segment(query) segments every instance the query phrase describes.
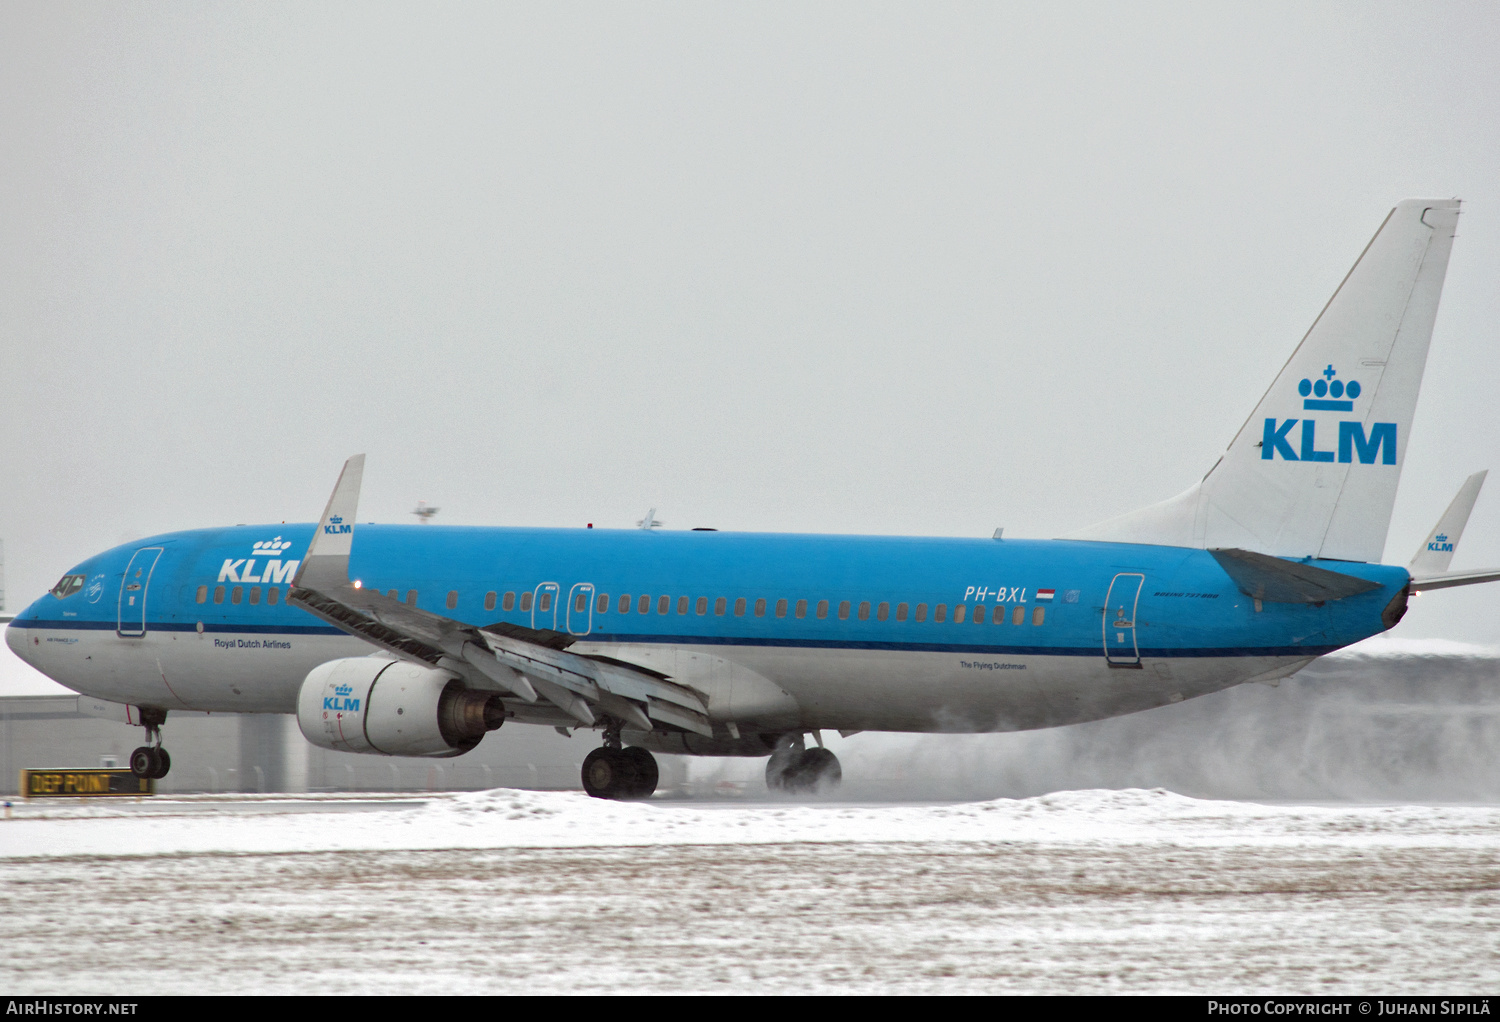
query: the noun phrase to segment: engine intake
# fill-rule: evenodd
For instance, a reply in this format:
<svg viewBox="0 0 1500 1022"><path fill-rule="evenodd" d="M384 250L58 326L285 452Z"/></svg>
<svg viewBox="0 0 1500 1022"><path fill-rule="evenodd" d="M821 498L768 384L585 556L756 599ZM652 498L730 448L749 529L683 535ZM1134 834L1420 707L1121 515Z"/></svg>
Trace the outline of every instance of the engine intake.
<svg viewBox="0 0 1500 1022"><path fill-rule="evenodd" d="M315 745L336 751L389 755L445 757L460 755L473 749L488 732L499 728L505 720L505 710L499 694L468 689L460 678L448 671L406 662L363 657L335 660L320 665L307 674L299 692L297 721L305 737Z"/></svg>

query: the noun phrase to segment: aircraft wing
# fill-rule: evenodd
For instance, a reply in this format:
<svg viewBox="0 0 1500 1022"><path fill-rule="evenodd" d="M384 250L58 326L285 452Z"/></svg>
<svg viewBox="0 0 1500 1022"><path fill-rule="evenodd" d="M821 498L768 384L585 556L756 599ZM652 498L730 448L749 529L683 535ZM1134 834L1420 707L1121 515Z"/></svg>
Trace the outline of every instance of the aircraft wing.
<svg viewBox="0 0 1500 1022"><path fill-rule="evenodd" d="M452 670L482 688L497 688L522 704L554 706L580 725L591 726L607 715L642 730L679 729L712 736L704 700L697 691L650 670L566 651L567 635L506 624L480 628L400 602L349 578L348 565L364 459L360 454L347 461L286 599L335 627L363 639L401 659ZM524 707L516 707L520 719L528 716Z"/></svg>

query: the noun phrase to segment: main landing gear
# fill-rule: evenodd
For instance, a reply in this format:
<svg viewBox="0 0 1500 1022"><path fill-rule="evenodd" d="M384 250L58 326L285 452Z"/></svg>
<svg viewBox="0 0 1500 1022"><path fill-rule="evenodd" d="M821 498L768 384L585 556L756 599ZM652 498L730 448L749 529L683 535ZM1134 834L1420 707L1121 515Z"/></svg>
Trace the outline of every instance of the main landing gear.
<svg viewBox="0 0 1500 1022"><path fill-rule="evenodd" d="M794 736L784 736L768 761L766 769L766 783L769 790L798 794L815 793L837 787L841 783L842 773L838 759L831 751L821 746L810 749L804 747L803 736L799 734Z"/></svg>
<svg viewBox="0 0 1500 1022"><path fill-rule="evenodd" d="M148 745L135 749L130 757L130 769L136 777L148 779L162 779L168 774L171 764L170 756L161 743L160 729L166 718L166 711L154 708L140 707L141 722L145 726Z"/></svg>
<svg viewBox="0 0 1500 1022"><path fill-rule="evenodd" d="M619 727L605 729L605 745L589 753L582 766L582 780L585 791L592 797L616 800L636 800L649 798L655 790L659 779L658 765L651 752L639 746L622 748Z"/></svg>

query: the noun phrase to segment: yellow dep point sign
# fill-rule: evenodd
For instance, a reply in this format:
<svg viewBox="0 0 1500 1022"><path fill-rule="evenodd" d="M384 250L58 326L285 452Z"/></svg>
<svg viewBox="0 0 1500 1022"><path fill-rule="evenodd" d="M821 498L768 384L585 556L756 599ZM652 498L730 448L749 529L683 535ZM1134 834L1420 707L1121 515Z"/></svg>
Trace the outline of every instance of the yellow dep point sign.
<svg viewBox="0 0 1500 1022"><path fill-rule="evenodd" d="M21 772L20 790L26 798L41 797L69 797L150 796L155 794L155 783L153 779L136 777L129 769L26 769Z"/></svg>

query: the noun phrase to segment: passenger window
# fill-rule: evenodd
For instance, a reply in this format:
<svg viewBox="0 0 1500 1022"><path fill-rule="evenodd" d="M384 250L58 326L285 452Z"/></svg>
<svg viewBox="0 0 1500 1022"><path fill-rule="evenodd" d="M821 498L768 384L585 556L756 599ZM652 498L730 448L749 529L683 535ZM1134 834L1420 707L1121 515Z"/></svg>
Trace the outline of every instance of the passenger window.
<svg viewBox="0 0 1500 1022"><path fill-rule="evenodd" d="M588 602L588 597L587 593L580 593L575 596L574 609L574 613L581 613L586 610Z"/></svg>
<svg viewBox="0 0 1500 1022"><path fill-rule="evenodd" d="M760 598L756 600L754 607L754 613L756 617L764 617L767 609L767 600Z"/></svg>
<svg viewBox="0 0 1500 1022"><path fill-rule="evenodd" d="M1015 625L1020 625L1024 624L1025 616L1025 608L1021 606L1016 606L1013 611L1012 620Z"/></svg>
<svg viewBox="0 0 1500 1022"><path fill-rule="evenodd" d="M906 622L908 615L908 604L902 602L897 605L896 612L896 620L899 622Z"/></svg>
<svg viewBox="0 0 1500 1022"><path fill-rule="evenodd" d="M941 623L946 621L947 606L943 604L939 604L934 606L933 617L934 623Z"/></svg>
<svg viewBox="0 0 1500 1022"><path fill-rule="evenodd" d="M725 614L727 607L727 602L726 598L721 597L716 599L715 604L715 614L721 616Z"/></svg>
<svg viewBox="0 0 1500 1022"><path fill-rule="evenodd" d="M816 617L819 619L826 619L830 602L826 600L822 600L818 602L816 609Z"/></svg>
<svg viewBox="0 0 1500 1022"><path fill-rule="evenodd" d="M414 606L417 604L418 596L418 591L414 589L406 591L405 603L410 606Z"/></svg>
<svg viewBox="0 0 1500 1022"><path fill-rule="evenodd" d="M206 603L208 591L208 587L205 585L197 587L196 596L196 603L201 604Z"/></svg>
<svg viewBox="0 0 1500 1022"><path fill-rule="evenodd" d="M279 593L280 591L278 587L270 587L267 592L267 601L268 605L276 605L279 601Z"/></svg>
<svg viewBox="0 0 1500 1022"><path fill-rule="evenodd" d="M671 596L663 595L658 598L657 605L657 613L660 615L665 615L669 613L671 605ZM649 597L643 596L640 601L639 608L642 613L648 612L650 605ZM685 607L679 604L679 613L685 613Z"/></svg>
<svg viewBox="0 0 1500 1022"><path fill-rule="evenodd" d="M231 592L231 603L237 605L242 602L243 587L239 586L235 586Z"/></svg>
<svg viewBox="0 0 1500 1022"><path fill-rule="evenodd" d="M696 602L696 612L699 616L706 614L707 608L707 597L699 597Z"/></svg>
<svg viewBox="0 0 1500 1022"><path fill-rule="evenodd" d="M926 603L919 603L916 608L914 621L920 623L926 621L928 610Z"/></svg>
<svg viewBox="0 0 1500 1022"><path fill-rule="evenodd" d="M1045 608L1041 607L1033 608L1032 621L1033 626L1039 626L1044 623L1045 615Z"/></svg>
<svg viewBox="0 0 1500 1022"><path fill-rule="evenodd" d="M618 606L618 612L622 614L627 614L631 612L633 602L633 598L629 593L621 596Z"/></svg>
<svg viewBox="0 0 1500 1022"><path fill-rule="evenodd" d="M966 604L960 604L955 606L953 619L955 623L961 623L965 620L967 609Z"/></svg>
<svg viewBox="0 0 1500 1022"><path fill-rule="evenodd" d="M1006 621L1006 611L1004 606L998 606L994 609L993 618L993 623L997 625L1003 625Z"/></svg>
<svg viewBox="0 0 1500 1022"><path fill-rule="evenodd" d="M533 593L528 591L521 593L519 609L522 612L528 612L532 609L533 601Z"/></svg>
<svg viewBox="0 0 1500 1022"><path fill-rule="evenodd" d="M225 587L221 585L215 587L214 594L214 604L222 604L224 601Z"/></svg>
<svg viewBox="0 0 1500 1022"><path fill-rule="evenodd" d="M261 594L261 590L259 586L255 586L250 589L249 598L249 603L252 605L259 605Z"/></svg>
<svg viewBox="0 0 1500 1022"><path fill-rule="evenodd" d="M458 601L458 591L449 591L446 598L446 606L448 610L456 609Z"/></svg>
<svg viewBox="0 0 1500 1022"><path fill-rule="evenodd" d="M978 604L974 610L973 621L977 624L984 623L986 619L987 607L983 604Z"/></svg>
<svg viewBox="0 0 1500 1022"><path fill-rule="evenodd" d="M807 611L807 600L802 599L797 601L795 608L795 617L798 619L804 619Z"/></svg>
<svg viewBox="0 0 1500 1022"><path fill-rule="evenodd" d="M497 600L497 593L493 591L485 593L484 602L484 609L487 611L494 611Z"/></svg>
<svg viewBox="0 0 1500 1022"><path fill-rule="evenodd" d="M596 610L600 613L604 613L608 611L610 600L609 594L599 594L596 603Z"/></svg>
<svg viewBox="0 0 1500 1022"><path fill-rule="evenodd" d="M676 611L678 615L686 615L689 610L689 598L686 596L680 596L677 602ZM669 604L671 602L667 596L662 598ZM667 612L664 608L661 613Z"/></svg>
<svg viewBox="0 0 1500 1022"><path fill-rule="evenodd" d="M502 610L508 612L514 609L515 605L515 592L509 591L504 594L502 601Z"/></svg>
<svg viewBox="0 0 1500 1022"><path fill-rule="evenodd" d="M552 610L552 593L549 591L545 591L540 594L538 602L538 611L545 612Z"/></svg>
<svg viewBox="0 0 1500 1022"><path fill-rule="evenodd" d="M839 620L847 620L848 618L851 605L849 601L841 601L838 610L838 616Z"/></svg>
<svg viewBox="0 0 1500 1022"><path fill-rule="evenodd" d="M788 610L788 601L785 599L778 599L775 606L775 616L778 618L785 618Z"/></svg>
<svg viewBox="0 0 1500 1022"><path fill-rule="evenodd" d="M889 602L883 602L878 605L876 615L878 620L883 622L887 620L889 615Z"/></svg>
<svg viewBox="0 0 1500 1022"><path fill-rule="evenodd" d="M858 615L858 619L862 621L868 621L870 613L870 603L867 601L862 601L859 606Z"/></svg>
<svg viewBox="0 0 1500 1022"><path fill-rule="evenodd" d="M745 612L747 603L745 598L737 598L735 604L734 612L736 616L743 616Z"/></svg>

